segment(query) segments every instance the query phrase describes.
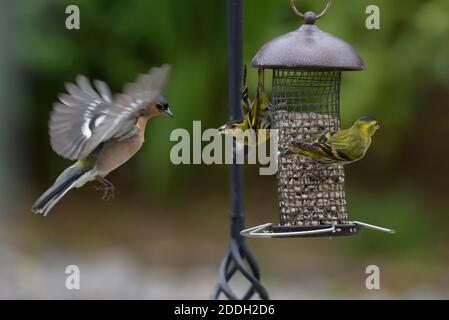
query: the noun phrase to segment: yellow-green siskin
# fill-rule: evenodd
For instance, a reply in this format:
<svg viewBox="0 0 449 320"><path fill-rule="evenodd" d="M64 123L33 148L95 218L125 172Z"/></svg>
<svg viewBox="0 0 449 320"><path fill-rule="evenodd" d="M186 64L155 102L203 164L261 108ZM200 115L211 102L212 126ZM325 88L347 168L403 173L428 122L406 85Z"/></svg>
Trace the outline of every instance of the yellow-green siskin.
<svg viewBox="0 0 449 320"><path fill-rule="evenodd" d="M243 73L242 98L242 107L244 115L244 120L238 120L227 123L218 128L220 134L225 134L232 135L236 139L243 143L247 144L249 143L247 139L243 142L242 133L246 131L247 129L251 129L251 102L249 98L247 82L247 67L248 66L244 65Z"/></svg>
<svg viewBox="0 0 449 320"><path fill-rule="evenodd" d="M330 132L326 132L317 137L313 142L296 142L290 146L282 150L280 154L283 156L302 156L310 159L313 161L325 166L338 165L343 165L362 159L371 144L372 137L380 127L377 121L372 116L364 116L357 120L351 128L343 130Z"/></svg>
<svg viewBox="0 0 449 320"><path fill-rule="evenodd" d="M271 129L271 121L268 108L269 110L270 103L265 93L264 86L264 69L258 69L258 84L255 98L251 107L251 120L252 128L256 129Z"/></svg>
<svg viewBox="0 0 449 320"><path fill-rule="evenodd" d="M248 95L247 76L247 69L245 64L243 72L242 102L242 106L244 113L244 119L239 121L230 122L222 126L218 129L221 134L230 134L240 142L246 145L253 145L262 143L266 141L270 138L271 119L269 114L269 110L270 103L264 89L264 69L258 69L258 83L255 97L252 103L251 102ZM248 139L249 134L246 136L242 135L242 130L244 132L249 129L254 129L254 140Z"/></svg>
<svg viewBox="0 0 449 320"><path fill-rule="evenodd" d="M255 97L250 110L249 116L250 124L250 128L254 129L256 134L256 140L257 144L261 144L265 142L270 138L271 118L269 113L269 109L270 103L264 89L264 69L258 69L258 83Z"/></svg>

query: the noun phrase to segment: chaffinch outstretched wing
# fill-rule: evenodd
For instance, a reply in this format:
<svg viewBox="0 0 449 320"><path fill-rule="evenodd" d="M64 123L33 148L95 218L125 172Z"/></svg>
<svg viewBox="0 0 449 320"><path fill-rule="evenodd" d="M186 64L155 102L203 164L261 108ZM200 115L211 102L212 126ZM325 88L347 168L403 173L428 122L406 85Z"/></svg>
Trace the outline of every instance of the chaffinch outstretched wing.
<svg viewBox="0 0 449 320"><path fill-rule="evenodd" d="M129 135L130 131L134 131L137 118L148 113L152 102L159 97L169 76L170 66L165 65L160 68L152 68L148 74L139 75L135 82L124 86L124 92L118 95L113 99L108 86L105 82L96 80L94 84L98 92L93 89L88 79L84 76L77 76L77 84L66 84L67 94L58 95L60 102L55 103L49 124L51 145L55 152L65 158L72 160L84 159L102 143L112 138L118 138Z"/></svg>

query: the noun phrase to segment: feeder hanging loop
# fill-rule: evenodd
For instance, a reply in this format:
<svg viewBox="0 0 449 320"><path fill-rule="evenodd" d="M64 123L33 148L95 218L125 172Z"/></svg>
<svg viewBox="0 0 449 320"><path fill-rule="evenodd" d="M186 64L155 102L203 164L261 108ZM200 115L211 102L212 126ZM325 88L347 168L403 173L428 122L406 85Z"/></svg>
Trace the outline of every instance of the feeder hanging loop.
<svg viewBox="0 0 449 320"><path fill-rule="evenodd" d="M296 15L302 19L303 19L306 24L314 24L315 21L319 19L324 15L325 15L331 6L332 2L332 0L327 0L326 6L323 11L319 14L315 16L315 13L309 11L304 14L299 11L296 7L295 2L295 0L290 0L290 5L293 11Z"/></svg>

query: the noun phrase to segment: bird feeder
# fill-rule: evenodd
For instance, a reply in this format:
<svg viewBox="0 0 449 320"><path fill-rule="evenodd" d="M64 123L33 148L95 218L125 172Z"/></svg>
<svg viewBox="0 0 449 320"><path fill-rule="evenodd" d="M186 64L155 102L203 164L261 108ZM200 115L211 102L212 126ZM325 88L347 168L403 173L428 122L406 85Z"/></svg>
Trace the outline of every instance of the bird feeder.
<svg viewBox="0 0 449 320"><path fill-rule="evenodd" d="M312 12L301 13L296 8L293 0L291 6L296 15L300 17L304 23L299 29L276 38L263 46L252 59L252 67L272 70L272 98L270 111L273 128L278 130L278 144L280 150L291 145L293 141L310 140L325 131L336 131L340 129L340 115L339 108L341 75L343 71L360 71L366 69L363 60L352 46L331 34L321 31L315 23L329 10L332 1L328 1L325 10L317 15ZM345 175L343 166L324 167L303 157L289 157L278 155L277 186L280 216L278 225L268 223L242 231L241 235L257 237L300 237L323 236L341 236L356 235L364 227L389 232L394 231L368 224L349 220L345 190Z"/></svg>

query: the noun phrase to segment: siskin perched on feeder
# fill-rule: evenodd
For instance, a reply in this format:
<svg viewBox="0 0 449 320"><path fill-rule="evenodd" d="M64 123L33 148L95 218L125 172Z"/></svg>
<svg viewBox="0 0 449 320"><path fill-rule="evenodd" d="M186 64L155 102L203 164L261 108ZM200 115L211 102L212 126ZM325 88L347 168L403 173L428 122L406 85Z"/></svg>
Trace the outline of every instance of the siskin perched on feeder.
<svg viewBox="0 0 449 320"><path fill-rule="evenodd" d="M255 98L251 107L251 128L255 129L257 134L257 144L265 143L270 137L271 122L271 118L269 112L270 103L266 95L264 87L264 69L258 69L258 84Z"/></svg>
<svg viewBox="0 0 449 320"><path fill-rule="evenodd" d="M245 64L243 75L242 102L242 106L244 113L244 118L243 120L231 122L224 125L219 128L219 132L222 134L231 134L237 141L246 145L252 145L264 143L266 141L270 138L271 119L269 114L269 110L270 103L264 89L264 69L258 69L258 84L255 98L252 104L248 96L248 88L246 78L247 71ZM246 136L242 135L242 131L245 131L249 129L253 129L256 135L255 137L256 141L252 141Z"/></svg>
<svg viewBox="0 0 449 320"><path fill-rule="evenodd" d="M251 118L252 128L259 129L271 129L271 119L269 114L269 110L270 103L265 93L264 86L264 70L259 68L258 73L258 84L255 98L251 107Z"/></svg>
<svg viewBox="0 0 449 320"><path fill-rule="evenodd" d="M357 120L351 128L343 130L330 132L326 132L317 137L313 142L296 142L280 151L280 156L300 156L308 158L315 162L325 166L338 165L344 165L359 160L363 157L370 146L372 138L376 131L380 128L378 123L372 116L364 116Z"/></svg>
<svg viewBox="0 0 449 320"><path fill-rule="evenodd" d="M220 134L228 134L234 137L237 141L241 143L248 144L247 138L245 141L247 142L241 141L240 135L247 130L252 128L251 123L252 116L251 113L251 106L252 108L251 102L249 98L247 82L247 67L248 66L244 65L243 74L242 97L242 108L244 115L244 120L238 120L227 123L218 128Z"/></svg>

